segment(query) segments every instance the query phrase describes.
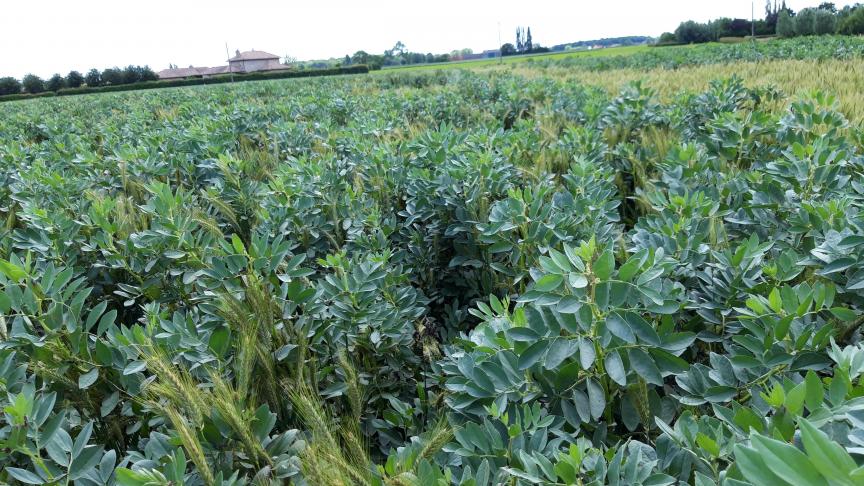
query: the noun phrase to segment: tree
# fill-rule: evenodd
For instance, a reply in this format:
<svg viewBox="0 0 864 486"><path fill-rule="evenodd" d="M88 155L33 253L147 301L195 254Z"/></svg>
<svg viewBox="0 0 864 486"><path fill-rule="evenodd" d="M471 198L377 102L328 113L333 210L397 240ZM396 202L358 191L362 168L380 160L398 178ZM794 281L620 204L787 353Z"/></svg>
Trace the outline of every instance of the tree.
<svg viewBox="0 0 864 486"><path fill-rule="evenodd" d="M16 78L12 77L2 77L0 80L0 95L20 94L21 90L21 84Z"/></svg>
<svg viewBox="0 0 864 486"><path fill-rule="evenodd" d="M765 22L768 28L772 32L776 32L777 21L780 9L777 0L766 0L765 15Z"/></svg>
<svg viewBox="0 0 864 486"><path fill-rule="evenodd" d="M46 82L45 86L47 90L55 92L66 87L65 79L60 73L56 73Z"/></svg>
<svg viewBox="0 0 864 486"><path fill-rule="evenodd" d="M84 81L88 87L94 87L101 86L103 82L101 74L99 70L94 68L89 70L85 76Z"/></svg>
<svg viewBox="0 0 864 486"><path fill-rule="evenodd" d="M835 15L830 10L821 8L816 10L814 18L813 30L816 35L826 35L835 33L837 20Z"/></svg>
<svg viewBox="0 0 864 486"><path fill-rule="evenodd" d="M524 47L525 52L529 52L529 53L533 50L533 46L532 37L530 26L527 29L527 30Z"/></svg>
<svg viewBox="0 0 864 486"><path fill-rule="evenodd" d="M847 35L859 35L864 34L864 6L860 6L856 8L840 22L837 31L839 33Z"/></svg>
<svg viewBox="0 0 864 486"><path fill-rule="evenodd" d="M524 50L523 33L522 29L521 27L517 27L516 34L516 43L515 48L518 52L522 52Z"/></svg>
<svg viewBox="0 0 864 486"><path fill-rule="evenodd" d="M818 10L814 8L807 8L800 11L795 17L795 33L799 36L807 36L815 34L815 21Z"/></svg>
<svg viewBox="0 0 864 486"><path fill-rule="evenodd" d="M691 20L691 21L682 22L676 30L675 33L678 42L684 44L708 42L715 39L715 35L713 27L707 24L701 24Z"/></svg>
<svg viewBox="0 0 864 486"><path fill-rule="evenodd" d="M835 14L837 13L837 9L835 4L832 2L823 2L816 8L819 10L830 12L830 13Z"/></svg>
<svg viewBox="0 0 864 486"><path fill-rule="evenodd" d="M658 45L663 45L674 44L678 42L676 35L670 32L664 32L659 38L657 42Z"/></svg>
<svg viewBox="0 0 864 486"><path fill-rule="evenodd" d="M155 81L159 79L159 77L150 67L145 65L145 66L139 68L140 77L141 81Z"/></svg>
<svg viewBox="0 0 864 486"><path fill-rule="evenodd" d="M369 67L370 70L376 70L381 69L385 61L384 56L378 55L367 55L365 64Z"/></svg>
<svg viewBox="0 0 864 486"><path fill-rule="evenodd" d="M352 58L352 63L357 64L369 64L369 55L366 51L359 50L353 54Z"/></svg>
<svg viewBox="0 0 864 486"><path fill-rule="evenodd" d="M112 85L116 85L123 84L123 73L121 69L114 67L116 68L107 68L102 71L101 76L102 83Z"/></svg>
<svg viewBox="0 0 864 486"><path fill-rule="evenodd" d="M796 21L787 10L781 10L778 17L776 31L777 35L781 37L794 37L796 34Z"/></svg>
<svg viewBox="0 0 864 486"><path fill-rule="evenodd" d="M501 56L507 56L514 55L518 52L516 48L513 44L509 43L506 43L501 46Z"/></svg>
<svg viewBox="0 0 864 486"><path fill-rule="evenodd" d="M28 74L23 78L22 83L23 87L27 93L33 94L38 93L45 91L45 84L43 80L39 77L33 74Z"/></svg>
<svg viewBox="0 0 864 486"><path fill-rule="evenodd" d="M404 54L406 49L405 45L400 41L397 41L393 48L391 50L393 56L400 56Z"/></svg>
<svg viewBox="0 0 864 486"><path fill-rule="evenodd" d="M350 65L351 65L351 57L347 54L346 54L343 61L343 65L347 66Z"/></svg>
<svg viewBox="0 0 864 486"><path fill-rule="evenodd" d="M66 85L71 88L78 88L84 83L85 79L83 75L79 72L74 70L70 71L66 77Z"/></svg>

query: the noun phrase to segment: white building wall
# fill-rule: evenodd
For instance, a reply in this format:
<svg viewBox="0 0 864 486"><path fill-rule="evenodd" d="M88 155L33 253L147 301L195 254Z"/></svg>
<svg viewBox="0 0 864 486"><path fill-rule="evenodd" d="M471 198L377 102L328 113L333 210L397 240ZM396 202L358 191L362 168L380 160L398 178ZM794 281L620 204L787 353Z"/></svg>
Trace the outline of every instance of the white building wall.
<svg viewBox="0 0 864 486"><path fill-rule="evenodd" d="M275 62L272 60L246 60L244 61L235 61L230 63L232 67L238 66L240 71L250 72L264 70L271 66Z"/></svg>

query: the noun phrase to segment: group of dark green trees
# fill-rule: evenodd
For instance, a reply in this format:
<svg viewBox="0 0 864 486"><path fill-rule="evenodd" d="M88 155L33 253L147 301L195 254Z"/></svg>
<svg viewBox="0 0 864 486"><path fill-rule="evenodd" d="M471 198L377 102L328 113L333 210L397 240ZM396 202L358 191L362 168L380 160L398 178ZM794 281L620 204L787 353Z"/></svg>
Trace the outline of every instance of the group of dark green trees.
<svg viewBox="0 0 864 486"><path fill-rule="evenodd" d="M502 56L507 56L521 54L527 54L534 53L547 52L550 50L533 42L530 26L527 30L521 27L517 27L516 34L516 41L515 45L510 43L503 44L500 49Z"/></svg>
<svg viewBox="0 0 864 486"><path fill-rule="evenodd" d="M371 54L362 50L357 51L352 55L346 55L341 64L345 66L362 64L366 65L371 69L380 69L385 66L393 66L431 63L448 62L458 57L460 51L455 51L449 54L439 54L416 52L412 52L407 49L404 43L397 41L393 48L385 50L381 55ZM322 62L318 64L314 63L306 67L318 68L325 67L329 67L326 63Z"/></svg>
<svg viewBox="0 0 864 486"><path fill-rule="evenodd" d="M158 80L158 75L148 66L129 65L125 68L108 68L101 71L94 68L84 74L74 70L69 72L65 77L58 73L45 80L33 74L28 74L20 81L13 77L0 77L0 95L6 95L24 93L36 94L47 91L55 92L65 88L78 88L85 84L89 87L129 84L138 82Z"/></svg>
<svg viewBox="0 0 864 486"><path fill-rule="evenodd" d="M758 36L767 36L776 35L782 37L837 34L852 35L864 34L864 7L861 3L838 9L832 2L823 2L817 7L803 9L797 13L790 9L783 0L766 0L764 19L756 20L722 18L706 23L687 21L681 23L674 33L667 32L660 37L659 44L687 44L717 41L724 38L745 37L754 34Z"/></svg>

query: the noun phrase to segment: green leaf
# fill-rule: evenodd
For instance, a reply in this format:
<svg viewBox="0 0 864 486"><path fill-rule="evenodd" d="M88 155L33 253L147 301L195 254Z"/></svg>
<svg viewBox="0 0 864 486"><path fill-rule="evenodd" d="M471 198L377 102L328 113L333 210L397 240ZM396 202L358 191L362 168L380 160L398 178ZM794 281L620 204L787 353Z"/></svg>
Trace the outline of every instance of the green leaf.
<svg viewBox="0 0 864 486"><path fill-rule="evenodd" d="M103 399L100 409L100 416L104 417L111 413L118 403L119 401L119 392L115 391Z"/></svg>
<svg viewBox="0 0 864 486"><path fill-rule="evenodd" d="M830 481L835 481L839 483L848 483L849 474L858 466L855 462L843 448L814 426L808 420L801 419L799 423L802 441L810 461L821 474Z"/></svg>
<svg viewBox="0 0 864 486"><path fill-rule="evenodd" d="M582 305L581 300L574 296L565 296L557 303L556 311L563 314L574 314L578 312Z"/></svg>
<svg viewBox="0 0 864 486"><path fill-rule="evenodd" d="M783 305L779 289L775 287L770 293L768 298L769 307L776 313L781 313L783 309Z"/></svg>
<svg viewBox="0 0 864 486"><path fill-rule="evenodd" d="M852 310L840 307L834 307L829 310L835 317L841 320L846 322L853 321L857 318L857 314Z"/></svg>
<svg viewBox="0 0 864 486"><path fill-rule="evenodd" d="M0 291L0 314L5 314L9 312L11 308L12 304L10 297L4 293L5 292Z"/></svg>
<svg viewBox="0 0 864 486"><path fill-rule="evenodd" d="M772 388L769 393L760 392L760 396L772 407L776 409L782 406L785 402L785 392L780 384L775 384Z"/></svg>
<svg viewBox="0 0 864 486"><path fill-rule="evenodd" d="M610 378L616 383L622 386L627 386L626 373L621 356L617 350L612 351L607 353L604 359L604 363L605 369Z"/></svg>
<svg viewBox="0 0 864 486"><path fill-rule="evenodd" d="M604 281L608 280L611 276L615 265L615 260L611 248L607 248L598 258L593 267L593 273L599 280Z"/></svg>
<svg viewBox="0 0 864 486"><path fill-rule="evenodd" d="M636 273L641 267L647 254L645 250L643 250L633 255L623 264L619 267L618 274L618 278L623 281L628 282L632 280Z"/></svg>
<svg viewBox="0 0 864 486"><path fill-rule="evenodd" d="M821 486L827 484L805 454L793 446L779 441L759 435L751 435L751 442L753 446L760 454L764 462L771 472L790 484Z"/></svg>
<svg viewBox="0 0 864 486"><path fill-rule="evenodd" d="M27 484L40 485L46 483L43 479L34 473L27 470L14 467L5 467L4 471L8 473L12 477L17 480Z"/></svg>
<svg viewBox="0 0 864 486"><path fill-rule="evenodd" d="M578 342L580 363L583 369L590 369L596 358L596 353L593 341L587 338L579 338Z"/></svg>
<svg viewBox="0 0 864 486"><path fill-rule="evenodd" d="M586 384L589 404L590 413L593 419L597 420L602 416L606 406L605 393L601 385L597 381L593 379L588 379Z"/></svg>
<svg viewBox="0 0 864 486"><path fill-rule="evenodd" d="M787 392L785 402L785 406L788 411L794 415L799 416L803 411L806 394L806 383L802 382Z"/></svg>
<svg viewBox="0 0 864 486"><path fill-rule="evenodd" d="M764 424L762 418L751 409L743 406L738 408L733 418L734 423L740 427L745 433L750 433L751 429L757 432L762 432L764 428Z"/></svg>
<svg viewBox="0 0 864 486"><path fill-rule="evenodd" d="M737 466L740 470L744 478L755 486L786 486L790 484L779 477L768 468L762 458L761 454L753 449L737 444L733 448Z"/></svg>
<svg viewBox="0 0 864 486"><path fill-rule="evenodd" d="M0 259L0 271L8 277L12 281L17 283L24 279L27 275L26 271L20 267L8 261L9 260Z"/></svg>
<svg viewBox="0 0 864 486"><path fill-rule="evenodd" d="M226 326L213 330L208 345L209 347L217 357L224 357L226 354L230 346L230 329Z"/></svg>
<svg viewBox="0 0 864 486"><path fill-rule="evenodd" d="M545 340L540 340L531 345L520 354L518 361L518 369L521 371L528 369L538 362L544 355L548 349L549 343Z"/></svg>
<svg viewBox="0 0 864 486"><path fill-rule="evenodd" d="M658 368L650 356L641 349L637 348L628 349L628 356L631 364L636 372L647 382L659 386L663 386L663 378Z"/></svg>
<svg viewBox="0 0 864 486"><path fill-rule="evenodd" d="M534 290L541 292L550 292L555 290L562 284L563 280L563 276L558 274L549 274L543 276L536 282L534 286Z"/></svg>
<svg viewBox="0 0 864 486"><path fill-rule="evenodd" d="M587 287L588 281L585 275L580 273L570 273L568 279L569 285L575 289L579 289Z"/></svg>
<svg viewBox="0 0 864 486"><path fill-rule="evenodd" d="M79 376L78 383L79 389L85 389L92 385L97 380L99 375L99 371L98 367L95 367L86 373Z"/></svg>
<svg viewBox="0 0 864 486"><path fill-rule="evenodd" d="M123 375L128 375L137 373L142 371L146 369L146 363L142 361L133 361L126 366L123 371Z"/></svg>
<svg viewBox="0 0 864 486"><path fill-rule="evenodd" d="M844 402L850 387L848 376L841 368L836 368L834 371L834 375L829 386L829 398L832 404L836 406Z"/></svg>
<svg viewBox="0 0 864 486"><path fill-rule="evenodd" d="M618 313L611 313L606 318L606 327L612 334L628 344L635 344L636 341L634 333L629 323Z"/></svg>
<svg viewBox="0 0 864 486"><path fill-rule="evenodd" d="M543 364L544 368L548 370L554 370L558 368L565 359L572 355L570 342L566 339L562 338L553 339Z"/></svg>
<svg viewBox="0 0 864 486"><path fill-rule="evenodd" d="M721 451L719 446L716 441L708 436L701 432L698 432L696 436L696 442L700 447L706 451L713 457L719 457Z"/></svg>
<svg viewBox="0 0 864 486"><path fill-rule="evenodd" d="M824 390L822 382L814 371L808 370L805 380L806 388L805 404L808 410L812 412L821 407L824 399Z"/></svg>

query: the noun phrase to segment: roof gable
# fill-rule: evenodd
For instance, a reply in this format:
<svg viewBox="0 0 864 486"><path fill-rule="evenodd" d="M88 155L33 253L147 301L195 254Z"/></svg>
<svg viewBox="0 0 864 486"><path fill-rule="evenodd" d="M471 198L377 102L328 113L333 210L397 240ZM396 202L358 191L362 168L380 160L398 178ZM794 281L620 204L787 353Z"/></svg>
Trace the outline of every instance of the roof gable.
<svg viewBox="0 0 864 486"><path fill-rule="evenodd" d="M276 55L262 51L251 50L249 51L239 52L233 57L228 60L230 62L240 61L257 60L264 60L275 59L277 60L281 58Z"/></svg>

